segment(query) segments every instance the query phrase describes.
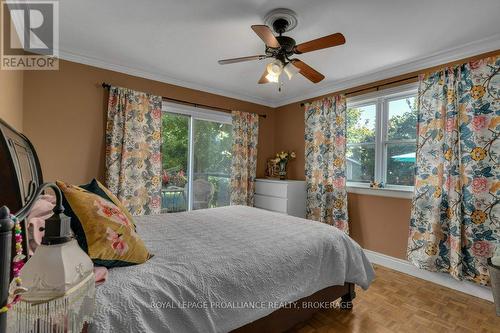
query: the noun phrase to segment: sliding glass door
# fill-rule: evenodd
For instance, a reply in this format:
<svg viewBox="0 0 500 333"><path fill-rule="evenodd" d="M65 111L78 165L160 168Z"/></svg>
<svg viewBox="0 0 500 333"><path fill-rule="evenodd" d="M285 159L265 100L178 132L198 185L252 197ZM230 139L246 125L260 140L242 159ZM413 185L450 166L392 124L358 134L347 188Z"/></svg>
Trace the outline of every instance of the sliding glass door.
<svg viewBox="0 0 500 333"><path fill-rule="evenodd" d="M218 122L195 119L193 125L194 138L193 147L193 182L192 187L193 209L198 209L225 206L229 205L229 188L231 164L231 149L232 145L231 126L232 125Z"/></svg>
<svg viewBox="0 0 500 333"><path fill-rule="evenodd" d="M162 212L175 212L224 206L229 205L230 189L231 149L232 144L231 121L230 115L218 112L201 110L189 107L166 104L164 110L162 118L163 124L163 143L162 147L163 167Z"/></svg>
<svg viewBox="0 0 500 333"><path fill-rule="evenodd" d="M190 120L189 116L163 112L162 117L162 190L161 196L162 198L162 212L176 212L188 210L189 205L189 132L189 126Z"/></svg>

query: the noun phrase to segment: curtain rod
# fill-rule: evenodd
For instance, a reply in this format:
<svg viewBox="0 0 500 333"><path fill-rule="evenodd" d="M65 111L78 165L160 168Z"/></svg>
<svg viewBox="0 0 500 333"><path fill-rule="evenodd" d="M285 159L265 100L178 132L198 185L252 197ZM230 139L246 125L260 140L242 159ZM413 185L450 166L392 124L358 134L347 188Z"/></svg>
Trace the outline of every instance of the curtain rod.
<svg viewBox="0 0 500 333"><path fill-rule="evenodd" d="M166 97L161 96L163 100L165 100L180 104L185 104L190 105L196 107L206 108L223 111L226 112L232 112L232 110L224 108L213 106L203 104L195 103L183 100ZM102 85L103 88L108 89L112 86L111 85L107 83L103 82ZM264 114L258 114L259 117L265 118L268 117Z"/></svg>
<svg viewBox="0 0 500 333"><path fill-rule="evenodd" d="M364 91L374 89L376 89L376 91L379 91L379 88L387 85L391 85L397 83L406 81L419 78L418 77L418 75L414 75L416 76L413 76L405 78L392 81L378 85L370 87L364 88L349 92L345 94L347 96L358 93ZM301 103L300 105L302 108L305 104L306 103Z"/></svg>

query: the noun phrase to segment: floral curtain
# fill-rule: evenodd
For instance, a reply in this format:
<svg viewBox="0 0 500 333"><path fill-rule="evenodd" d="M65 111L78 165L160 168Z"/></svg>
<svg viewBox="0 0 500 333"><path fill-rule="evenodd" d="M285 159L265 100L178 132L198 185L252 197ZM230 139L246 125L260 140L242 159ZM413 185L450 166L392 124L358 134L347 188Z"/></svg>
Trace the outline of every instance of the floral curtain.
<svg viewBox="0 0 500 333"><path fill-rule="evenodd" d="M111 87L109 93L106 134L106 158L105 165L106 169L105 176L107 186L122 202L133 215L159 214L161 209L161 157L160 153L161 141L161 111L162 97L117 87Z"/></svg>
<svg viewBox="0 0 500 333"><path fill-rule="evenodd" d="M257 150L259 122L258 114L236 111L232 111L232 131L233 139L232 154L231 177L231 197L230 199L231 205L242 205L253 206L257 159Z"/></svg>
<svg viewBox="0 0 500 333"><path fill-rule="evenodd" d="M418 267L433 271L449 272L454 278L470 280L484 285L489 282L487 259L500 244L500 139L500 57L471 62L420 77L416 177L408 246L408 259Z"/></svg>
<svg viewBox="0 0 500 333"><path fill-rule="evenodd" d="M347 199L345 174L346 166L346 101L344 95L338 95L309 103L305 107L305 167L307 190L306 218L333 225L347 233L348 229Z"/></svg>

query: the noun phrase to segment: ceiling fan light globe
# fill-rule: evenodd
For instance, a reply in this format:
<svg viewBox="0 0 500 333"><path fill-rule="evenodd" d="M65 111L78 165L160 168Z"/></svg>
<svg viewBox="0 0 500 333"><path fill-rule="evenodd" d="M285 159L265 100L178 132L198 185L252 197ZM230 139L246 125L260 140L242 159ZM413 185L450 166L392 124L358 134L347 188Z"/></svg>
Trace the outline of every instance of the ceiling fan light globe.
<svg viewBox="0 0 500 333"><path fill-rule="evenodd" d="M283 65L280 60L275 60L267 65L267 69L268 73L270 73L274 75L280 75L283 69Z"/></svg>
<svg viewBox="0 0 500 333"><path fill-rule="evenodd" d="M295 73L293 73L285 68L284 71L286 75L288 78L288 80L291 80L294 74Z"/></svg>
<svg viewBox="0 0 500 333"><path fill-rule="evenodd" d="M289 80L291 80L294 75L298 74L300 70L291 63L288 63L284 68L284 72L285 72Z"/></svg>
<svg viewBox="0 0 500 333"><path fill-rule="evenodd" d="M270 72L266 75L266 79L270 82L276 83L279 82L279 75L274 75L274 74Z"/></svg>

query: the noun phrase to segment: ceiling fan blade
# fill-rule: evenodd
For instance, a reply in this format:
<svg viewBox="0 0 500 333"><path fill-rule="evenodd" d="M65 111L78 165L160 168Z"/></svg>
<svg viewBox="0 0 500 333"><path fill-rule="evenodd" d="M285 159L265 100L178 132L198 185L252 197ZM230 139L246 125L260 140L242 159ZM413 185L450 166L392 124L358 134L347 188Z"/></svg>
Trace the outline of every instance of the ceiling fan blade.
<svg viewBox="0 0 500 333"><path fill-rule="evenodd" d="M261 38L268 47L274 48L278 48L281 46L269 27L265 25L252 25L251 27L256 34Z"/></svg>
<svg viewBox="0 0 500 333"><path fill-rule="evenodd" d="M217 62L221 65L236 63L241 62L256 60L261 60L266 58L269 56L263 55L256 55L254 56L250 56L235 58L220 60Z"/></svg>
<svg viewBox="0 0 500 333"><path fill-rule="evenodd" d="M258 82L259 84L263 84L270 83L270 82L266 77L268 73L267 69L265 69L264 73L263 73Z"/></svg>
<svg viewBox="0 0 500 333"><path fill-rule="evenodd" d="M321 81L325 78L322 74L318 72L311 67L305 63L298 59L292 59L291 61L293 65L299 69L301 69L299 73L314 83L317 83Z"/></svg>
<svg viewBox="0 0 500 333"><path fill-rule="evenodd" d="M309 52L322 49L331 47L341 45L345 43L345 37L340 33L336 33L330 35L299 44L294 49L294 53L299 54Z"/></svg>

